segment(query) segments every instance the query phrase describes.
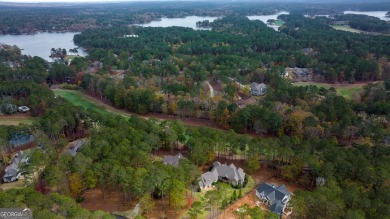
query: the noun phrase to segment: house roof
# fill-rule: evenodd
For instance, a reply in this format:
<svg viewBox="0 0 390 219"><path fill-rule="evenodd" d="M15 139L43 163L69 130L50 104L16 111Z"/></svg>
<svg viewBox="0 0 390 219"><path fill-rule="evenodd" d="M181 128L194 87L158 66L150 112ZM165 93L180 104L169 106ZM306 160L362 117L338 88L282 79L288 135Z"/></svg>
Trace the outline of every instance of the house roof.
<svg viewBox="0 0 390 219"><path fill-rule="evenodd" d="M185 158L184 157L181 153L176 154L178 155L173 156L169 155L165 155L163 159L163 163L167 165L171 165L176 166L178 165L180 160Z"/></svg>
<svg viewBox="0 0 390 219"><path fill-rule="evenodd" d="M262 83L258 84L260 83L253 82L251 85L251 89L256 89L261 90L259 89L264 89L268 86L266 84Z"/></svg>
<svg viewBox="0 0 390 219"><path fill-rule="evenodd" d="M228 164L221 164L220 162L216 161L213 163L213 167L212 170L203 174L202 174L200 182L199 180L199 185L202 186L208 185L218 180L218 177L222 177L226 178L230 180L234 180L237 182L241 181L242 182L243 182L245 178L245 174L242 168L238 168L238 169L233 165L235 164L226 165Z"/></svg>
<svg viewBox="0 0 390 219"><path fill-rule="evenodd" d="M11 178L17 175L19 171L19 165L23 157L23 151L19 151L15 156L12 161L10 165L8 165L5 169L5 173L3 178Z"/></svg>
<svg viewBox="0 0 390 219"><path fill-rule="evenodd" d="M276 202L271 205L270 205L269 209L270 207L270 211L274 212L279 215L281 215L283 211L283 204L279 201Z"/></svg>
<svg viewBox="0 0 390 219"><path fill-rule="evenodd" d="M8 179L10 179L18 175L18 170L16 169L10 169L4 174L3 178Z"/></svg>
<svg viewBox="0 0 390 219"><path fill-rule="evenodd" d="M213 163L214 168L216 166L220 166L222 164L220 162L216 161L214 162Z"/></svg>
<svg viewBox="0 0 390 219"><path fill-rule="evenodd" d="M216 172L219 177L224 177L230 180L234 180L238 182L240 180L242 180L243 181L245 177L245 174L242 168L237 169L234 165L234 164L227 165L225 164L220 164L215 166L214 166L211 172Z"/></svg>
<svg viewBox="0 0 390 219"><path fill-rule="evenodd" d="M84 143L84 141L76 141L78 142L74 143L74 145L70 148L68 152L72 155L70 156L75 156L80 148L81 148Z"/></svg>
<svg viewBox="0 0 390 219"><path fill-rule="evenodd" d="M213 171L211 172L207 172L202 174L201 179L199 182L199 184L201 187L205 187L204 186L212 184L212 183L217 181L218 180L218 176L216 172L217 171Z"/></svg>
<svg viewBox="0 0 390 219"><path fill-rule="evenodd" d="M286 186L284 184L280 185L280 186L276 188L278 190L284 194L288 196L292 195L291 194L288 190Z"/></svg>
<svg viewBox="0 0 390 219"><path fill-rule="evenodd" d="M287 189L285 185L277 186L265 183L264 182L261 186L256 189L258 193L262 194L264 196L269 200L270 204L270 210L276 213L281 214L281 213L283 209L283 199L286 197L291 196L291 194Z"/></svg>

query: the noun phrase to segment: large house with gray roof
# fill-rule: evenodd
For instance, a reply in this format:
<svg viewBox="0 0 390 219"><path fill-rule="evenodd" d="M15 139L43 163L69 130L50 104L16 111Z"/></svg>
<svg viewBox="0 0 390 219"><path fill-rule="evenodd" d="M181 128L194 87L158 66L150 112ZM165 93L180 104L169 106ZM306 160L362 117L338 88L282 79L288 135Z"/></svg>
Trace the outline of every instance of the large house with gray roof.
<svg viewBox="0 0 390 219"><path fill-rule="evenodd" d="M166 165L178 166L180 160L185 158L184 157L181 153L179 153L175 156L167 155L165 155L163 159L163 163Z"/></svg>
<svg viewBox="0 0 390 219"><path fill-rule="evenodd" d="M265 205L269 206L270 211L275 213L279 215L280 216L284 213L288 203L289 202L291 198L291 194L287 189L285 185L278 186L270 184L264 183L261 186L256 189L256 195Z"/></svg>
<svg viewBox="0 0 390 219"><path fill-rule="evenodd" d="M235 164L226 165L228 164L221 164L221 163L217 161L213 163L213 167L212 170L202 174L201 178L199 182L199 185L201 189L207 188L212 186L213 183L218 181L218 180L226 182L234 186L243 185L245 178L245 174L242 168L238 168L233 165Z"/></svg>
<svg viewBox="0 0 390 219"><path fill-rule="evenodd" d="M15 156L12 161L10 165L5 168L5 173L3 177L3 179L4 183L16 181L20 176L21 175L20 168L20 163L23 162L27 162L27 158L23 159L23 151L19 151Z"/></svg>
<svg viewBox="0 0 390 219"><path fill-rule="evenodd" d="M251 95L256 96L261 96L265 95L267 87L264 83L259 83L261 84L254 82L253 82L250 89Z"/></svg>

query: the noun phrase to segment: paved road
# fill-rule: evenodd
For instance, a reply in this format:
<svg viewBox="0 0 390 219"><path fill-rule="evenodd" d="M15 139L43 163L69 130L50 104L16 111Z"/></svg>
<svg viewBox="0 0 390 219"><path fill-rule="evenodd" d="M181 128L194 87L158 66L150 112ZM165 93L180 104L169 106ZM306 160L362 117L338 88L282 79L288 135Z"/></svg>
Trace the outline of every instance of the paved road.
<svg viewBox="0 0 390 219"><path fill-rule="evenodd" d="M234 82L242 88L246 88L244 87L246 86L240 83L234 79L230 77L228 77L228 79Z"/></svg>
<svg viewBox="0 0 390 219"><path fill-rule="evenodd" d="M214 96L214 90L210 83L208 82L210 81L206 81L206 83L209 87L210 91L210 98L213 98Z"/></svg>

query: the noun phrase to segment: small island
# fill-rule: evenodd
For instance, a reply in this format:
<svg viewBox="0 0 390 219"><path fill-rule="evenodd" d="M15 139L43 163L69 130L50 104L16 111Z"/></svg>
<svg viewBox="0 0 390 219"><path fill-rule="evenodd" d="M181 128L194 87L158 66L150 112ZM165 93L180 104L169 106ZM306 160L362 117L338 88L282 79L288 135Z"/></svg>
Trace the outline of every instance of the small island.
<svg viewBox="0 0 390 219"><path fill-rule="evenodd" d="M388 11L385 16L386 17L390 17L390 11Z"/></svg>
<svg viewBox="0 0 390 219"><path fill-rule="evenodd" d="M213 22L211 22L208 20L203 20L205 21L200 21L196 22L196 27L201 28L212 28L213 24Z"/></svg>

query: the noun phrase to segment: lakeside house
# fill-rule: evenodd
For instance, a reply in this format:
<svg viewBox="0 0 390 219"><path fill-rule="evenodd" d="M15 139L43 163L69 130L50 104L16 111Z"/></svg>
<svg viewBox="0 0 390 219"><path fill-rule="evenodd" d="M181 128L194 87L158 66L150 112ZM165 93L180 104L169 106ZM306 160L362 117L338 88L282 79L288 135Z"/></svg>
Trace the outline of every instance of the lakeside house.
<svg viewBox="0 0 390 219"><path fill-rule="evenodd" d="M261 96L265 95L267 87L264 83L259 83L261 84L254 82L253 82L250 89L251 95L256 96Z"/></svg>
<svg viewBox="0 0 390 219"><path fill-rule="evenodd" d="M349 23L349 21L343 20L336 20L338 21L334 21L333 20L332 25L338 25L342 26L350 24Z"/></svg>
<svg viewBox="0 0 390 219"><path fill-rule="evenodd" d="M10 165L5 168L5 173L3 177L3 182L6 183L15 181L19 178L21 174L20 169L20 163L27 162L28 160L27 158L23 158L23 151L19 151L14 157Z"/></svg>
<svg viewBox="0 0 390 219"><path fill-rule="evenodd" d="M180 153L179 152L176 156L166 155L164 156L163 160L163 164L167 165L171 165L177 167L179 163L180 160L184 159L184 156Z"/></svg>
<svg viewBox="0 0 390 219"><path fill-rule="evenodd" d="M259 186L256 190L256 195L262 202L264 204L268 206L270 211L275 213L279 215L281 217L282 214L287 212L285 212L288 203L289 203L292 194L287 190L286 186L282 184L282 185L278 186L271 184L263 183L263 184Z"/></svg>
<svg viewBox="0 0 390 219"><path fill-rule="evenodd" d="M132 34L134 35L123 35L123 38L137 38L140 36L136 35Z"/></svg>
<svg viewBox="0 0 390 219"><path fill-rule="evenodd" d="M198 183L201 189L207 188L212 186L212 184L218 181L222 181L230 184L234 186L243 185L245 178L245 173L242 168L239 168L235 167L233 163L229 165L225 164L221 164L221 163L217 161L213 163L213 167L212 170L202 174L199 183Z"/></svg>
<svg viewBox="0 0 390 219"><path fill-rule="evenodd" d="M301 68L295 67L293 70L293 74L297 77L303 78L307 78L310 74L310 70L307 68Z"/></svg>

